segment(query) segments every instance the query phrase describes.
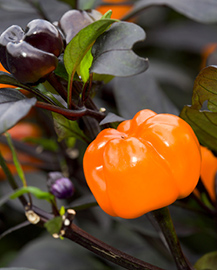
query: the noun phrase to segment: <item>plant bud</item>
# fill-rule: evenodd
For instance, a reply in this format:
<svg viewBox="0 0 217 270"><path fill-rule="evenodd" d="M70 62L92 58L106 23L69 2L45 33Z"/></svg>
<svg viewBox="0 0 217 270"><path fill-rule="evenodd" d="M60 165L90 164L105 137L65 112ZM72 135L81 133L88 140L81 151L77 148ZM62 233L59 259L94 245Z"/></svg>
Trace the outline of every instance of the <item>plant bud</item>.
<svg viewBox="0 0 217 270"><path fill-rule="evenodd" d="M69 179L65 177L59 172L52 172L48 174L48 181L47 183L49 191L56 197L59 199L65 199L70 197L74 194L75 188L74 190L74 186L70 179Z"/></svg>

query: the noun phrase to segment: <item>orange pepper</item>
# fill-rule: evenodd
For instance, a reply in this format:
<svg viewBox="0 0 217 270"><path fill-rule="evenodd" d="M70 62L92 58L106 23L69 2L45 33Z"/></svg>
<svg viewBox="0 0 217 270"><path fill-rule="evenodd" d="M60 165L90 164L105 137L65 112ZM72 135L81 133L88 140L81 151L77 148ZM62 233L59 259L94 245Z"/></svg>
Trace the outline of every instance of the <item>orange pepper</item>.
<svg viewBox="0 0 217 270"><path fill-rule="evenodd" d="M120 4L121 5L112 5L110 4L102 5L96 8L100 13L105 14L108 10L112 10L112 14L111 18L116 19L120 19L129 12L132 8L132 4L121 4L122 3L126 2L126 0L104 0L101 2L108 3Z"/></svg>
<svg viewBox="0 0 217 270"><path fill-rule="evenodd" d="M22 140L28 137L35 138L39 138L42 136L42 132L38 125L32 123L26 122L20 122L13 127L7 131L11 136L13 139ZM36 170L36 169L33 164L40 164L39 160L19 151L17 151L18 158L21 164L24 171L27 172ZM12 173L12 174L16 174L16 169L14 165L13 166L13 161L12 154L10 148L6 145L2 143L0 143L0 150L4 158L7 162L7 164ZM5 175L3 170L0 167L0 180L1 180L5 179Z"/></svg>
<svg viewBox="0 0 217 270"><path fill-rule="evenodd" d="M201 65L201 69L205 68L207 65L207 61L210 55L216 51L217 47L217 43L209 43L211 44L207 44L203 49L201 53L202 60Z"/></svg>
<svg viewBox="0 0 217 270"><path fill-rule="evenodd" d="M4 84L0 84L0 88L15 88L15 86ZM1 71L5 72L10 73L6 70L5 69L0 62L0 71Z"/></svg>
<svg viewBox="0 0 217 270"><path fill-rule="evenodd" d="M200 174L201 159L199 143L191 127L183 120L175 115L167 114L157 114L154 112L146 109L137 113L132 120L127 120L121 123L117 129L108 128L101 131L94 141L89 145L85 153L83 161L84 172L87 183L101 208L107 213L112 216L118 216L124 218L136 218L150 211L158 209L172 204L175 200L183 198L189 195L194 189L197 184Z"/></svg>
<svg viewBox="0 0 217 270"><path fill-rule="evenodd" d="M202 163L201 166L201 180L203 183L210 196L213 201L216 201L215 188L215 176L217 172L217 159L209 149L205 147L201 146Z"/></svg>

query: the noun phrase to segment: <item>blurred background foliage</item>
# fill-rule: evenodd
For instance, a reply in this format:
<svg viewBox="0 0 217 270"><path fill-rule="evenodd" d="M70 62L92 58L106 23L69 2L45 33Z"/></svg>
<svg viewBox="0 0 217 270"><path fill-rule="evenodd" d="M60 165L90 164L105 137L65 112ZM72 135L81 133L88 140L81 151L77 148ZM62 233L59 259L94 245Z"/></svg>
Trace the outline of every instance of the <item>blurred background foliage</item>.
<svg viewBox="0 0 217 270"><path fill-rule="evenodd" d="M149 69L142 74L127 78L114 78L111 82L100 89L94 98L97 105L126 119L133 117L136 112L145 108L151 109L158 113L165 112L179 115L184 106L191 103L194 81L200 70L208 64L216 64L217 24L197 22L185 16L166 6L154 6L146 9L130 20L140 25L146 31L146 39L134 47L135 52L141 56L149 59ZM86 269L121 269L116 266L97 257L76 244L67 240L55 240L44 230L33 225L29 225L11 233L0 240L0 267L24 267L43 270ZM143 260L166 269L176 269L173 261L158 232L158 228L153 228L151 219L148 214L135 220L126 220L110 217L97 207L89 209L78 211L75 222L82 228L101 240ZM199 207L190 197L184 200L199 211L195 212L176 205L170 207L172 217L185 254L193 265L204 254L217 250L216 220L201 212ZM68 10L76 5L76 1L67 0L63 1L49 0L36 2L24 0L0 0L0 15L1 19L0 32L4 31L9 25L16 24L24 28L30 20L37 18L46 18L52 21L57 21ZM82 173L82 157L86 144L79 142L72 142L73 148L70 153L69 157L72 163L73 180L76 188L76 194L70 201L64 201L65 205L74 207L84 203L93 202L94 200L87 187ZM20 203L16 200L8 203L0 208L0 234L26 220ZM54 164L48 162L41 166L45 170L26 172L28 184L37 186L46 191L46 171L57 169ZM37 109L30 118L35 123L44 131L44 138L55 138L51 122L49 126L46 117ZM3 175L0 184L0 195L5 194L11 190ZM97 7L101 1L80 1L80 8ZM41 208L50 210L44 201L35 200L35 204ZM53 154L58 160L55 143L52 143ZM121 17L126 14L116 14ZM63 202L58 202L61 206Z"/></svg>

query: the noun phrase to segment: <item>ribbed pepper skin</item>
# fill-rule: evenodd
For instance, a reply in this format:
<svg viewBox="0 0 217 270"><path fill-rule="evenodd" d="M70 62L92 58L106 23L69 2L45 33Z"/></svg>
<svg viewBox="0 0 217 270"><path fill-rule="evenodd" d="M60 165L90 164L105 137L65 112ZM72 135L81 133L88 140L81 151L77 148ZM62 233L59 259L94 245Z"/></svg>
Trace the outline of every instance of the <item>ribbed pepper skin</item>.
<svg viewBox="0 0 217 270"><path fill-rule="evenodd" d="M117 129L104 129L88 147L85 153L83 161L84 172L87 183L101 208L110 215L128 219L136 218L150 211L158 209L169 205L178 199L188 196L194 189L199 179L201 163L200 145L191 127L183 120L175 115L165 114L158 114L148 109L138 112L132 120L127 120L121 123Z"/></svg>

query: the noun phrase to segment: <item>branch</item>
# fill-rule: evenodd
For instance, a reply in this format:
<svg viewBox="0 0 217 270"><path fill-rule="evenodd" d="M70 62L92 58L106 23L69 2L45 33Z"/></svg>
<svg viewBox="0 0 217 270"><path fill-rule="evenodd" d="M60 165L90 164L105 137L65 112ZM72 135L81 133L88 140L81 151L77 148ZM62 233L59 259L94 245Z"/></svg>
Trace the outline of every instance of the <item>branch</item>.
<svg viewBox="0 0 217 270"><path fill-rule="evenodd" d="M82 246L91 251L99 256L125 268L126 269L137 270L135 269L142 270L165 270L163 269L145 262L108 245L89 234L74 224L73 222L75 214L75 211L71 209L68 209L64 218L63 225L61 230L62 236ZM54 217L54 216L32 205L31 208L34 212L34 213L40 217L40 221L38 225L42 226L48 221Z"/></svg>
<svg viewBox="0 0 217 270"><path fill-rule="evenodd" d="M103 258L104 258L110 261L127 269L137 270L163 270L163 269L150 264L136 258L117 249L111 246L110 246L94 237L89 234L78 227L73 223L72 223L70 227L65 230L65 232L64 237L65 237L75 242L96 254Z"/></svg>
<svg viewBox="0 0 217 270"><path fill-rule="evenodd" d="M57 106L41 102L38 101L35 106L41 108L55 112L61 114L69 119L74 120L75 120L84 116L89 116L94 118L100 121L105 118L105 114L100 112L89 109L84 107L78 110L72 110L64 108L57 107Z"/></svg>
<svg viewBox="0 0 217 270"><path fill-rule="evenodd" d="M153 216L157 222L164 236L172 255L177 266L177 270L192 270L194 269L190 264L184 255L181 248L179 240L176 234L175 230L170 214L168 207L166 207L150 212Z"/></svg>

